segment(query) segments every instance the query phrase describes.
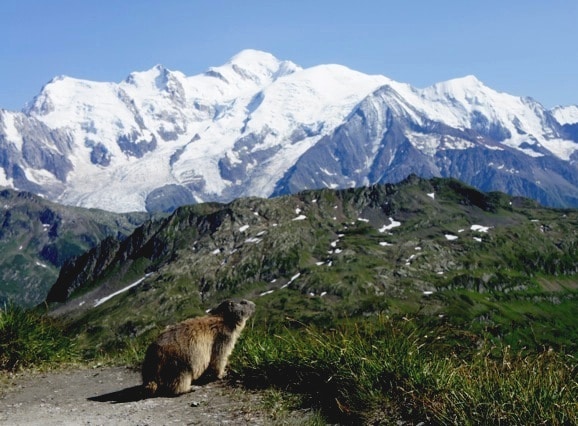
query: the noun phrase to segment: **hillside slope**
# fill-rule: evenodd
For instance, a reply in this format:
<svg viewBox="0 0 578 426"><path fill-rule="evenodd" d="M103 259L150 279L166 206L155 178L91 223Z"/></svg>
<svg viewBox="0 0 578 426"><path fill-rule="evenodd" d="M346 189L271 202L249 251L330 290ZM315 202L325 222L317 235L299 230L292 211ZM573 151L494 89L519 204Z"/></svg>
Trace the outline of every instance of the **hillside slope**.
<svg viewBox="0 0 578 426"><path fill-rule="evenodd" d="M200 312L226 296L241 296L256 300L259 320L273 323L285 317L322 324L331 318L363 315L412 313L481 328L502 338L540 344L567 345L576 350L576 323L571 313L576 307L578 260L578 211L543 208L528 199L510 197L500 193L483 193L454 179L422 179L412 176L400 183L348 190L318 190L270 199L244 198L228 204L203 204L179 208L167 219L145 224L122 242L108 241L65 265L47 298L54 315L66 315L81 332L89 330L89 338L103 345L142 335L159 326Z"/></svg>
<svg viewBox="0 0 578 426"><path fill-rule="evenodd" d="M72 258L79 255L95 246L107 237L121 239L131 234L138 225L149 219L150 215L144 213L118 214L93 209L89 210L80 208L61 206L29 193L6 189L0 191L0 307L8 302L23 306L33 306L44 300L50 287L54 283L63 264Z"/></svg>

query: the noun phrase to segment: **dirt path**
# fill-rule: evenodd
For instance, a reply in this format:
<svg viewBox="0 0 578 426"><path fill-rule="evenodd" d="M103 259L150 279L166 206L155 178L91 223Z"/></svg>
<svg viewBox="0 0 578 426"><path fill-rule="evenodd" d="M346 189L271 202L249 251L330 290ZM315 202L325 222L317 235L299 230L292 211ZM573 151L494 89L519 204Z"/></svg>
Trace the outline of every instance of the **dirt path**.
<svg viewBox="0 0 578 426"><path fill-rule="evenodd" d="M0 425L168 425L172 424L187 425L256 425L277 423L264 410L260 394L229 386L226 382L215 382L196 387L193 392L174 398L158 398L142 399L140 392L140 374L130 369L118 367L112 368L103 368L61 371L44 373L30 373L16 377L0 396ZM295 413L290 423L306 421L307 413Z"/></svg>

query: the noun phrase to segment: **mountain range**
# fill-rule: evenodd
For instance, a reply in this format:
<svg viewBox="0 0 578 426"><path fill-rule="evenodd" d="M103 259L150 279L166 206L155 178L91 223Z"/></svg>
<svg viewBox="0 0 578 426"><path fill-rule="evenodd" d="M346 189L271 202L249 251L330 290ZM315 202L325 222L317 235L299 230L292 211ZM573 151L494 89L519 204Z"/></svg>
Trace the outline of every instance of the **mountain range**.
<svg viewBox="0 0 578 426"><path fill-rule="evenodd" d="M22 112L0 110L0 186L36 193L58 203L120 212L139 211L171 211L181 205L205 202L226 202L246 196L271 197L316 188L346 188L400 181L412 173L425 177L454 177L485 191L496 190L532 198L547 206L578 207L578 105L548 109L531 98L514 96L491 89L471 75L420 89L377 75L367 75L339 65L320 65L305 69L261 51L244 50L223 65L209 68L206 72L191 77L158 65L146 71L132 73L121 83L95 82L60 76L51 80Z"/></svg>

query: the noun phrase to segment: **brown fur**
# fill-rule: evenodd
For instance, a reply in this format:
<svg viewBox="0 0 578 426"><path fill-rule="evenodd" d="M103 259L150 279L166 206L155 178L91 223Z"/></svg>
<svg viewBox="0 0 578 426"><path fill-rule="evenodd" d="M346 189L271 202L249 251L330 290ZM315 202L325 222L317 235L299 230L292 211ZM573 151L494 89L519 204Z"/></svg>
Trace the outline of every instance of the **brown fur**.
<svg viewBox="0 0 578 426"><path fill-rule="evenodd" d="M192 383L206 373L213 374L219 379L224 377L228 359L241 332L245 326L247 319L254 313L255 307L253 302L246 300L226 300L204 317L192 318L167 327L148 348L145 357L142 368L143 385L148 396L152 396L156 394L177 395L190 391Z"/></svg>

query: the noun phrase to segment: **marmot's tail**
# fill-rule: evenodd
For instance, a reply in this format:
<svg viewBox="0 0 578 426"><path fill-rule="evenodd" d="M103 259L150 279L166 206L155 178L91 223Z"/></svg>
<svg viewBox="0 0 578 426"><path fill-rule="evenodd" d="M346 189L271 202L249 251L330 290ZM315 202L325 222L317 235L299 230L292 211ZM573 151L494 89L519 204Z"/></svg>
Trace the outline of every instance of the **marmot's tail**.
<svg viewBox="0 0 578 426"><path fill-rule="evenodd" d="M150 382L144 384L144 389L146 397L152 397L156 394L158 387L157 383L154 381L148 381Z"/></svg>

